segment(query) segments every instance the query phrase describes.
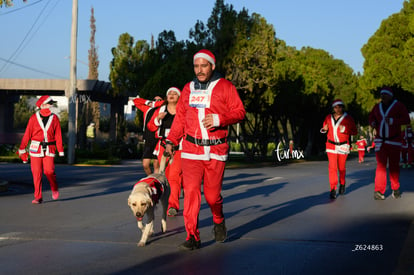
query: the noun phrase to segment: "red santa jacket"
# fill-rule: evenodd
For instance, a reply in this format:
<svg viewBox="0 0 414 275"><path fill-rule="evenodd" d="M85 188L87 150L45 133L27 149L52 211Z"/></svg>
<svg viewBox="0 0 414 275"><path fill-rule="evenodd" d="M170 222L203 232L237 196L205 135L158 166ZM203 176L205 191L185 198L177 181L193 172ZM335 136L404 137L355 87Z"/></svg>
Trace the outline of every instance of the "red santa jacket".
<svg viewBox="0 0 414 275"><path fill-rule="evenodd" d="M196 79L186 84L182 91L177 107L176 115L172 127L167 139L177 146L182 137L183 139L181 157L186 159L203 160L207 160L214 159L222 161L227 161L229 147L227 143L228 129L229 125L239 122L244 119L245 114L245 110L241 100L235 87L230 81L220 77L215 73L205 89L201 89L200 84ZM213 114L215 127L210 129L206 129L201 122L207 114Z"/></svg>
<svg viewBox="0 0 414 275"><path fill-rule="evenodd" d="M143 131L145 131L145 126L146 128L145 122L147 121L147 117L146 117L150 109L155 108L156 108L162 105L164 101L154 101L148 100L141 98L137 98L133 99L133 102L136 107L144 113L144 117L143 118L144 120Z"/></svg>
<svg viewBox="0 0 414 275"><path fill-rule="evenodd" d="M357 146L357 150L360 151L365 151L365 147L367 146L367 142L365 138L357 140L356 144Z"/></svg>
<svg viewBox="0 0 414 275"><path fill-rule="evenodd" d="M323 123L323 126L328 125L327 139L326 144L326 152L340 154L349 154L349 140L351 135L356 135L357 131L355 123L351 116L350 116L345 112L336 122L332 114L327 115ZM344 144L348 149L342 149Z"/></svg>
<svg viewBox="0 0 414 275"><path fill-rule="evenodd" d="M59 118L55 114L51 113L48 118L46 125L44 125L43 121L39 111L38 111L30 117L28 124L19 149L19 154L23 154L26 153L26 147L30 140L30 146L29 150L30 156L35 157L40 157L49 156L54 157L57 149L59 156L64 156L64 151L63 147L61 130ZM41 148L45 148L44 150Z"/></svg>
<svg viewBox="0 0 414 275"><path fill-rule="evenodd" d="M374 140L375 144L375 150L379 151L383 143L398 146L400 147L402 143L401 126L411 123L408 112L404 104L396 100L394 100L388 108L389 109L385 110L382 101L374 106L369 116L369 123L376 131L376 135Z"/></svg>

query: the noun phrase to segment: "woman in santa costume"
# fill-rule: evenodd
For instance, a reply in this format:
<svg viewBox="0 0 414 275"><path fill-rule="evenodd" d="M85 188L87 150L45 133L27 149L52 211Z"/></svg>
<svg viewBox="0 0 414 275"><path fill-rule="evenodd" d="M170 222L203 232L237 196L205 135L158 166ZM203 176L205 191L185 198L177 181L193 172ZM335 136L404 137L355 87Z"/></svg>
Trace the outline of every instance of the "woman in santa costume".
<svg viewBox="0 0 414 275"><path fill-rule="evenodd" d="M377 164L375 182L374 199L379 200L384 200L385 198L384 194L386 189L387 179L387 162L389 167L389 175L391 183L392 195L395 198L401 198L399 176L400 169L399 165L402 140L402 136L401 132L402 126L409 124L410 120L408 112L404 104L392 98L394 95L390 87L383 87L380 93L381 102L374 106L369 116L369 124L376 130L375 140L374 138Z"/></svg>
<svg viewBox="0 0 414 275"><path fill-rule="evenodd" d="M328 156L329 166L328 165L330 186L330 198L335 199L337 195L336 191L338 183L338 171L339 173L339 181L340 185L339 190L339 194L343 195L345 191L346 159L350 151L350 136L358 134L354 120L344 110L345 105L341 99L337 99L332 102L333 113L326 116L320 133L327 133L326 151Z"/></svg>
<svg viewBox="0 0 414 275"><path fill-rule="evenodd" d="M359 141L358 139L356 143L357 147L358 155L359 159L359 163L365 162L364 161L365 151L367 144L367 143L366 139L362 136L360 136Z"/></svg>
<svg viewBox="0 0 414 275"><path fill-rule="evenodd" d="M160 161L165 149L165 140L167 137L174 120L177 103L182 92L177 87L172 87L167 90L165 104L156 109L151 119L148 123L148 129L155 132L155 136L159 140L153 153L158 156L158 161ZM166 168L165 173L171 189L168 208L167 212L168 216L176 216L180 207L179 206L179 199L181 192L182 180L181 157L181 151L178 146L176 152L172 160Z"/></svg>
<svg viewBox="0 0 414 275"><path fill-rule="evenodd" d="M44 173L48 180L52 191L52 196L53 200L57 200L59 197L58 187L56 179L54 160L56 150L59 154L59 156L64 156L60 123L59 118L50 111L51 104L56 103L50 96L41 96L35 105L41 109L30 117L28 124L19 149L19 154L23 160L27 157L26 147L30 141L29 152L31 159L31 168L34 186L34 197L33 204L40 204L42 201L42 173Z"/></svg>

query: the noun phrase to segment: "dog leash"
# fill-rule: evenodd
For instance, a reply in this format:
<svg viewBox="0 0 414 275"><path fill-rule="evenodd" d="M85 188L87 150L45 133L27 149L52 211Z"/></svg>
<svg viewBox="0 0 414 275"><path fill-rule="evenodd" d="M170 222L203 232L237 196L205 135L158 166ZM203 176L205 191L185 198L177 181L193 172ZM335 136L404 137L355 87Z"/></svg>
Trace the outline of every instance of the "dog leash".
<svg viewBox="0 0 414 275"><path fill-rule="evenodd" d="M167 165L167 157L164 153L161 158L160 163L159 173L164 175L165 174L165 170ZM168 164L171 164L173 160L173 158L171 155L169 162L168 160Z"/></svg>

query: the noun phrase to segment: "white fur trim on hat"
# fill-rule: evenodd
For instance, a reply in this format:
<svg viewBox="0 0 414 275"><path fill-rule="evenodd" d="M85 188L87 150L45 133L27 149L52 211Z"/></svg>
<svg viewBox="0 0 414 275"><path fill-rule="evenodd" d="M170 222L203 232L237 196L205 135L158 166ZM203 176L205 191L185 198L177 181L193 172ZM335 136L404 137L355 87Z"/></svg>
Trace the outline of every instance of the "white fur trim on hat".
<svg viewBox="0 0 414 275"><path fill-rule="evenodd" d="M391 96L392 97L393 97L393 93L390 91L386 89L382 89L380 93L381 94L387 94Z"/></svg>
<svg viewBox="0 0 414 275"><path fill-rule="evenodd" d="M215 65L215 56L210 51L206 50L202 49L204 50L201 50L194 55L193 61L194 63L196 59L201 58L205 59L212 64Z"/></svg>
<svg viewBox="0 0 414 275"><path fill-rule="evenodd" d="M39 109L43 103L44 104L51 102L56 102L50 97L51 96L46 95L42 96L37 100L36 105Z"/></svg>
<svg viewBox="0 0 414 275"><path fill-rule="evenodd" d="M336 100L332 103L332 107L334 107L338 105L345 105L343 101L341 100Z"/></svg>
<svg viewBox="0 0 414 275"><path fill-rule="evenodd" d="M179 97L181 94L180 90L179 89L175 87L172 87L168 89L166 93L166 96L168 96L169 92L174 91L178 94Z"/></svg>

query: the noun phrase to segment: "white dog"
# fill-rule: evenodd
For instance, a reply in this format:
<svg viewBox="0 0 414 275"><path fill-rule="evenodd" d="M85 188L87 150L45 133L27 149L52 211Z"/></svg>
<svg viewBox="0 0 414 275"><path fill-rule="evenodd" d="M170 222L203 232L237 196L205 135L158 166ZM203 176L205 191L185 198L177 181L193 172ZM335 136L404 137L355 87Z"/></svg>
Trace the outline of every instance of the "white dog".
<svg viewBox="0 0 414 275"><path fill-rule="evenodd" d="M164 174L160 173L156 174L154 173L142 179L135 184L131 193L128 199L128 204L137 220L138 228L143 232L140 240L137 246L145 246L148 238L150 236L154 233L153 225L154 219L154 209L159 200L162 206L162 218L161 222L162 228L162 232L165 233L167 229L166 218L167 215L168 201L170 193L170 187ZM146 216L146 225L142 222L144 216Z"/></svg>

